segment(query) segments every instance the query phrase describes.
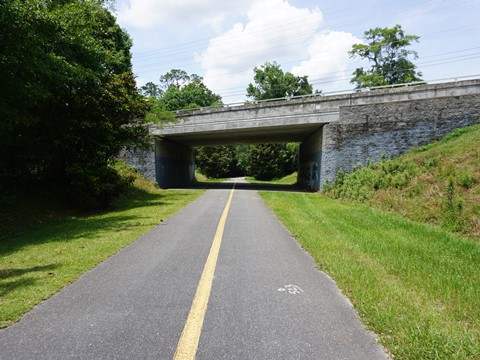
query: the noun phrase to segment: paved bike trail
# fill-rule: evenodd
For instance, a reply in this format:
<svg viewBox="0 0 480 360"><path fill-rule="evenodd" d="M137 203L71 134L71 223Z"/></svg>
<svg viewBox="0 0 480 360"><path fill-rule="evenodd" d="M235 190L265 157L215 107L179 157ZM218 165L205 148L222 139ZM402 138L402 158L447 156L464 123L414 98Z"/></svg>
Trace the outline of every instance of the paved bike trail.
<svg viewBox="0 0 480 360"><path fill-rule="evenodd" d="M183 329L223 211L230 193L227 188L208 191L188 206L52 297L38 306L19 322L0 332L0 359L173 359ZM340 293L331 279L316 269L312 259L301 248L263 202L255 190L237 189L234 193L226 222L198 347L195 359L388 359L383 348L377 344L373 335L365 330L351 305Z"/></svg>

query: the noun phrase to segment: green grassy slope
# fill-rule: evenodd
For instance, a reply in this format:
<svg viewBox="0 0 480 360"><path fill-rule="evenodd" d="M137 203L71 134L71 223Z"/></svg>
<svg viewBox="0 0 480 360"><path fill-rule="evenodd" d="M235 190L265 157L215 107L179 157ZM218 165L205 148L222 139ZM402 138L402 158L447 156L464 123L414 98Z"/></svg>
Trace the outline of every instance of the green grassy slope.
<svg viewBox="0 0 480 360"><path fill-rule="evenodd" d="M313 257L319 268L331 276L345 295L349 297L368 328L378 334L380 341L396 359L467 359L476 360L480 358L480 242L461 237L450 232L430 225L405 219L397 214L385 212L356 202L334 200L318 194L267 192L261 192L261 196L298 241Z"/></svg>
<svg viewBox="0 0 480 360"><path fill-rule="evenodd" d="M376 164L371 163L364 167L357 167L356 171L348 174L340 173L335 182L325 189L324 194L331 197L349 199L363 202L375 207L400 213L410 219L431 223L472 238L480 239L480 125L459 129L448 135L441 141L419 148L401 157L391 160L385 160Z"/></svg>
<svg viewBox="0 0 480 360"><path fill-rule="evenodd" d="M114 203L110 209L102 211L87 212L74 211L57 199L51 199L46 195L21 199L0 208L0 328L7 326L21 318L23 314L68 284L74 281L82 274L121 249L199 196L203 191L161 191L145 179L123 165L116 169L124 175L134 177L134 187L130 193Z"/></svg>

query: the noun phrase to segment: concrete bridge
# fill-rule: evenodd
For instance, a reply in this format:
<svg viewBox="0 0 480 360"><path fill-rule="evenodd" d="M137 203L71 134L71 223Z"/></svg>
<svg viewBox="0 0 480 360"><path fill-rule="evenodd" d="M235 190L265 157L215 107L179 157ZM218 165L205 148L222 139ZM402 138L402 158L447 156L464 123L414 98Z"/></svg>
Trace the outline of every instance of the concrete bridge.
<svg viewBox="0 0 480 360"><path fill-rule="evenodd" d="M407 86L380 90L355 92L341 95L314 96L257 103L239 106L226 106L221 108L200 110L177 113L178 123L150 130L155 139L155 154L135 155L131 161L152 179L164 188L188 185L194 181L194 163L193 148L197 146L255 143L300 142L300 159L298 180L301 187L318 190L326 183L333 180L338 170L351 171L353 166L358 163L364 164L368 159L379 161L382 155L397 156L417 147L439 139L456 128L480 123L480 79L425 85Z"/></svg>

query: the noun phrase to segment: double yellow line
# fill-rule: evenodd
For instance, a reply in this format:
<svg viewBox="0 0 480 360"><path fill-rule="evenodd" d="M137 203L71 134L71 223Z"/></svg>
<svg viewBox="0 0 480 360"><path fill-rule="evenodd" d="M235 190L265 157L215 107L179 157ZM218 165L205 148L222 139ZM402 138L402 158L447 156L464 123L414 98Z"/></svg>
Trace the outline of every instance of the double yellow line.
<svg viewBox="0 0 480 360"><path fill-rule="evenodd" d="M196 292L186 323L178 343L176 351L174 355L174 360L191 360L195 359L201 333L211 291L215 271L222 240L228 213L231 205L235 187L234 183L225 207L219 222L211 248L203 271Z"/></svg>

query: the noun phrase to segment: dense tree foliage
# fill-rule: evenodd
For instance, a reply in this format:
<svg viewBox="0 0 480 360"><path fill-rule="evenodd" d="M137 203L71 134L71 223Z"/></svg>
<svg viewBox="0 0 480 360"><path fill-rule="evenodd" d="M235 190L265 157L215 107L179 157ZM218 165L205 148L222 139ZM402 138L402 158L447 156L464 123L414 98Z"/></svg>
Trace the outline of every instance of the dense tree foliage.
<svg viewBox="0 0 480 360"><path fill-rule="evenodd" d="M172 69L171 71L165 74L160 77L160 87L165 89L159 98L161 103L163 103L165 108L171 111L178 110L214 106L221 105L221 97L218 95L213 93L203 82L203 78L195 74L188 75L185 71L177 69Z"/></svg>
<svg viewBox="0 0 480 360"><path fill-rule="evenodd" d="M246 171L249 175L253 176L258 180L270 180L283 177L296 171L298 164L298 144L294 143L290 143L286 144L265 144L251 145L249 148L247 160L247 167Z"/></svg>
<svg viewBox="0 0 480 360"><path fill-rule="evenodd" d="M159 98L162 96L163 92L161 88L159 86L152 82L148 82L140 88L140 92L149 98Z"/></svg>
<svg viewBox="0 0 480 360"><path fill-rule="evenodd" d="M353 74L355 76L351 79L351 83L355 83L357 88L372 87L377 86L399 84L420 81L422 74L416 71L416 66L409 59L409 55L416 59L418 54L414 51L406 48L414 42L418 42L419 37L414 35L406 35L400 25L397 25L392 28L377 28L368 30L363 34L367 44L354 44L349 54L352 57L358 56L362 59L366 59L372 63L371 68L366 70L362 68L357 68Z"/></svg>
<svg viewBox="0 0 480 360"><path fill-rule="evenodd" d="M275 62L271 63L267 62L264 64L254 68L254 79L255 85L250 83L247 88L247 95L250 99L257 100L263 100L279 98L292 96L312 94L312 87L308 81L307 76L296 76L289 72L284 73L280 66Z"/></svg>
<svg viewBox="0 0 480 360"><path fill-rule="evenodd" d="M225 178L234 176L238 174L237 160L234 146L205 146L196 149L195 154L195 162L196 166L201 173L211 178Z"/></svg>
<svg viewBox="0 0 480 360"><path fill-rule="evenodd" d="M144 145L147 132L142 120L147 105L136 89L134 78L131 71L130 38L116 23L115 17L104 7L106 1L96 0L1 0L0 5L0 132L0 192L37 183L49 184L59 188L68 188L107 204L121 189L124 185L108 165L123 147Z"/></svg>

